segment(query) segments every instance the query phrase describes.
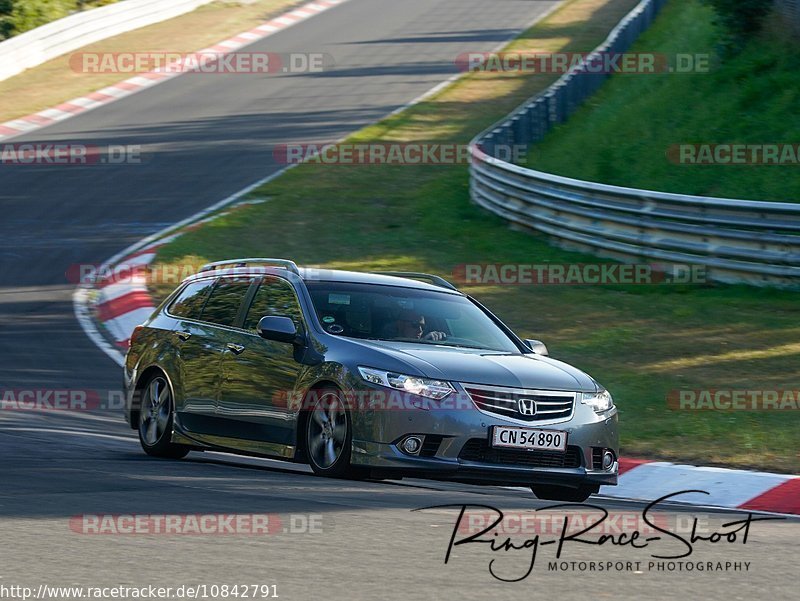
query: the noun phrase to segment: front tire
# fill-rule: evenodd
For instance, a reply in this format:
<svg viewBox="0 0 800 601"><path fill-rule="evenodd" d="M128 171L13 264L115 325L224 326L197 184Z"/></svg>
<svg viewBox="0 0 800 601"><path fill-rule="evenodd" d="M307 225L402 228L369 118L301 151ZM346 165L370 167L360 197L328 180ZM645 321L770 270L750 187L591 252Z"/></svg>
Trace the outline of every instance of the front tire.
<svg viewBox="0 0 800 601"><path fill-rule="evenodd" d="M156 374L148 380L146 386L142 389L139 413L139 424L138 431L140 443L144 451L151 456L176 459L184 457L189 452L189 448L181 445L177 445L171 442L171 436L174 417L172 395L166 378L161 374Z"/></svg>
<svg viewBox="0 0 800 601"><path fill-rule="evenodd" d="M345 403L343 393L335 389L326 389L318 393L310 406L305 435L306 455L314 473L321 476L341 478L350 476L353 472L350 462L352 446L352 420Z"/></svg>
<svg viewBox="0 0 800 601"><path fill-rule="evenodd" d="M586 501L590 496L598 491L600 487L583 485L577 488L572 488L564 486L535 484L530 487L538 499L580 503Z"/></svg>

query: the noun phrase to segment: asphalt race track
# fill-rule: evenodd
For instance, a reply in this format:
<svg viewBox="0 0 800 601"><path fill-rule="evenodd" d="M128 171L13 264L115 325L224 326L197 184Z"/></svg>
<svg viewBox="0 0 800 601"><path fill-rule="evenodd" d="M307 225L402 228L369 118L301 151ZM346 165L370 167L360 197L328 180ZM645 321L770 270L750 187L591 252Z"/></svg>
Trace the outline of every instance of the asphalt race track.
<svg viewBox="0 0 800 601"><path fill-rule="evenodd" d="M621 572L548 572L547 561L554 559L554 547L543 547L532 575L517 583L502 582L489 575L488 563L496 557L495 571L511 578L525 573L530 554L493 553L483 545L456 546L447 565L443 563L457 510L410 511L431 505L477 503L511 512L544 506L523 490L416 481L388 482L335 481L312 477L307 469L277 462L195 452L182 462L147 459L119 414L0 411L0 586L22 585L147 586L274 584L281 599L599 599L788 599L798 583L794 564L800 550L800 521L754 523L747 544L699 543L689 562L751 562L748 572L649 571L650 549L574 544L566 549L561 560L643 561L643 569ZM453 59L463 51L489 51L553 6L553 2L518 0L353 0L250 46L251 51L330 53L337 69L317 75L187 75L13 141L142 145L146 159L142 165L0 166L0 386L4 390L118 390L121 369L89 341L72 315L73 284L64 275L72 264L99 263L143 237L216 202L281 168L271 155L274 144L334 140L388 114L457 72ZM70 517L99 514L265 514L279 514L280 526L271 536L90 535L71 530ZM644 505L596 499L594 503L635 516ZM712 526L743 518L741 514L708 511L702 517ZM684 548L670 540L658 549L671 554Z"/></svg>

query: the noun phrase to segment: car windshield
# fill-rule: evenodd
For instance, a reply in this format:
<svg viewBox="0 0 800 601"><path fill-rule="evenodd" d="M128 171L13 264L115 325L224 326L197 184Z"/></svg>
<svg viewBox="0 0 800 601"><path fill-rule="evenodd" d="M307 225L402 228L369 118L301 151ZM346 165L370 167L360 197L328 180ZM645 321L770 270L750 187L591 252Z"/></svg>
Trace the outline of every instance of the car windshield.
<svg viewBox="0 0 800 601"><path fill-rule="evenodd" d="M480 308L462 295L388 285L317 281L307 283L317 315L324 329L331 334L363 339L384 340L519 353L519 348Z"/></svg>

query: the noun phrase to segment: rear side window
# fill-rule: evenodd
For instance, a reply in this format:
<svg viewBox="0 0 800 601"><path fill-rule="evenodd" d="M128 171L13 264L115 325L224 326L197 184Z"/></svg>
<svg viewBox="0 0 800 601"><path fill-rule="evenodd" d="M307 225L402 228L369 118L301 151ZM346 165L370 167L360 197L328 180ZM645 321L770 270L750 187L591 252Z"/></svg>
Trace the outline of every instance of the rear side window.
<svg viewBox="0 0 800 601"><path fill-rule="evenodd" d="M220 278L215 285L203 310L201 320L211 323L230 326L234 325L242 302L250 286L252 279L245 279L241 278Z"/></svg>
<svg viewBox="0 0 800 601"><path fill-rule="evenodd" d="M200 319L202 309L213 284L214 280L207 280L205 281L195 282L187 285L170 306L169 311L173 316L191 319Z"/></svg>
<svg viewBox="0 0 800 601"><path fill-rule="evenodd" d="M261 318L267 316L280 316L292 318L299 332L303 328L302 313L294 289L288 282L279 278L265 277L254 297L245 320L244 328L254 332Z"/></svg>

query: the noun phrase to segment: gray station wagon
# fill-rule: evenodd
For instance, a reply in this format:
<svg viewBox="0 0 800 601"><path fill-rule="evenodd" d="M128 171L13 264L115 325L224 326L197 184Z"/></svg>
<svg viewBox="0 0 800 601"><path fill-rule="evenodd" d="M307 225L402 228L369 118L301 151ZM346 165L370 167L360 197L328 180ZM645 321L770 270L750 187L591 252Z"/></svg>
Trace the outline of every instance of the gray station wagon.
<svg viewBox="0 0 800 601"><path fill-rule="evenodd" d="M128 423L138 431L143 450L152 456L179 458L191 451L215 450L308 463L316 474L335 477L399 478L405 476L531 487L538 498L572 501L584 500L602 485L615 485L618 471L617 411L610 393L584 372L547 356L547 349L540 341L520 339L483 305L438 276L416 273L363 273L303 268L283 259L238 259L209 264L183 282L133 334L124 367Z"/></svg>

